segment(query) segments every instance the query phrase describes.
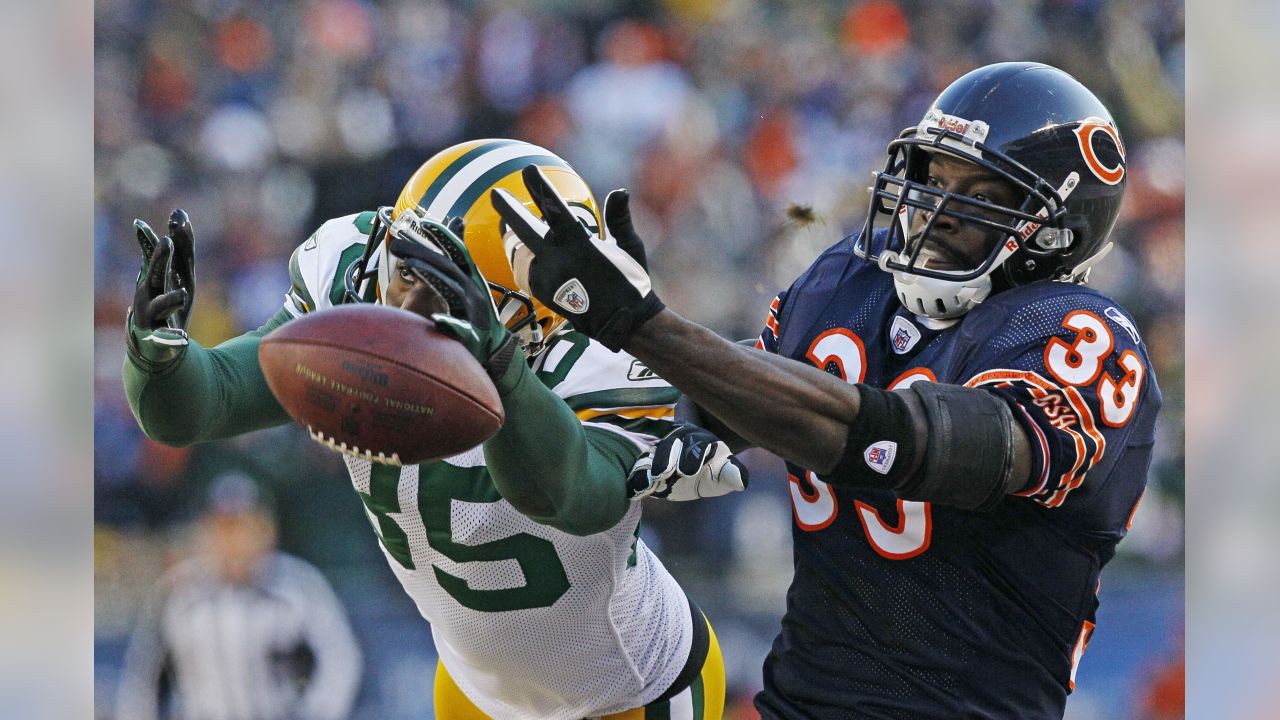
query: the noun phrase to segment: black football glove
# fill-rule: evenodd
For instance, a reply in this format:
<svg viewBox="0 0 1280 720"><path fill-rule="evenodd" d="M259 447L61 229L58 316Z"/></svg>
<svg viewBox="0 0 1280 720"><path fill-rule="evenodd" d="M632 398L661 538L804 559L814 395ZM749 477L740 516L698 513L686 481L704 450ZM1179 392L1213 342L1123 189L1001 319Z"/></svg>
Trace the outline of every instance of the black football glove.
<svg viewBox="0 0 1280 720"><path fill-rule="evenodd" d="M128 319L128 338L130 350L141 363L162 363L175 357L188 343L186 331L195 294L194 237L189 218L183 210L175 208L168 222L168 235L158 238L146 222L138 219L133 222L136 237L141 249L143 258Z"/></svg>
<svg viewBox="0 0 1280 720"><path fill-rule="evenodd" d="M632 227L626 191L615 191L606 199L605 216L607 235L604 240L595 237L576 220L563 199L538 167L530 164L522 172L523 182L543 217L539 218L503 188L491 190L491 202L516 237L507 239L507 257L520 255L520 243L534 256L528 267L528 288L537 299L567 319L579 330L617 352L634 330L665 307L652 290L645 263L644 247Z"/></svg>
<svg viewBox="0 0 1280 720"><path fill-rule="evenodd" d="M726 444L709 431L694 425L682 425L661 439L652 450L639 458L634 465L627 482L628 496L633 498L650 496L671 501L684 501L718 496L745 489L749 482L749 471L730 450Z"/></svg>
<svg viewBox="0 0 1280 720"><path fill-rule="evenodd" d="M462 343L481 364L495 382L505 373L515 355L516 339L499 319L487 282L476 267L462 239L465 230L462 218L452 218L446 227L415 213L413 226L397 221L397 232L416 233L417 239L411 240L397 234L392 237L389 249L419 280L428 284L440 294L448 307L448 313L431 314L437 329Z"/></svg>

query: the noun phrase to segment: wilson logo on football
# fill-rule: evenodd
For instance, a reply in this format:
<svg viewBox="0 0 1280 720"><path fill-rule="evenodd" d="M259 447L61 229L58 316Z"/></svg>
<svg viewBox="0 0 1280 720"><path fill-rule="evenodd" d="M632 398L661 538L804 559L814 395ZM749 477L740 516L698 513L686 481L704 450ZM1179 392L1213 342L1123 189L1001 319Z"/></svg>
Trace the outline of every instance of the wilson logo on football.
<svg viewBox="0 0 1280 720"><path fill-rule="evenodd" d="M553 298L556 305L571 313L582 314L586 312L589 307L589 297L585 288L578 279L572 278L564 283L557 291Z"/></svg>
<svg viewBox="0 0 1280 720"><path fill-rule="evenodd" d="M1125 168L1126 152L1117 130L1109 122L1097 117L1088 117L1074 131L1084 160L1091 172L1103 182L1109 185L1116 185L1124 178ZM1094 137L1099 131L1111 139L1119 158L1115 165L1110 167L1103 163L1094 147Z"/></svg>
<svg viewBox="0 0 1280 720"><path fill-rule="evenodd" d="M864 459L871 469L882 474L887 474L891 468L896 455L897 442L885 440L874 443L864 451Z"/></svg>

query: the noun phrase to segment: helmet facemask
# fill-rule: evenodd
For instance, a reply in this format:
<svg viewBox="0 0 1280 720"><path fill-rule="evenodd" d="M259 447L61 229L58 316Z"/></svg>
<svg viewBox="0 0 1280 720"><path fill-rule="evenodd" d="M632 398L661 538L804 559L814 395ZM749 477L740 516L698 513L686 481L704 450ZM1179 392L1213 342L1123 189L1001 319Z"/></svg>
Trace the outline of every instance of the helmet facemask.
<svg viewBox="0 0 1280 720"><path fill-rule="evenodd" d="M369 280L376 281L374 302L385 303L385 289L391 283L399 258L390 251L391 239L402 238L436 249L435 244L419 220L425 219L425 212L419 207L402 210L393 221L394 207L383 206L378 209L362 258L349 265L344 277L346 302L367 302ZM543 349L546 340L542 326L537 323L533 303L527 295L486 279L499 319L516 337L528 357L533 357Z"/></svg>
<svg viewBox="0 0 1280 720"><path fill-rule="evenodd" d="M941 115L934 109L917 128L910 128L889 145L889 157L884 170L875 174L867 220L854 248L857 254L893 274L899 300L915 314L941 320L958 318L992 293L997 271L1029 266L1034 269L1038 252L1059 253L1070 245L1071 231L1062 226L1065 216L1064 199L1074 186L1070 179L1061 189L1053 188L1020 165L983 144L986 125ZM1012 187L1022 200L1005 206L969 195L950 192L929 183L930 160L937 154L975 165Z"/></svg>

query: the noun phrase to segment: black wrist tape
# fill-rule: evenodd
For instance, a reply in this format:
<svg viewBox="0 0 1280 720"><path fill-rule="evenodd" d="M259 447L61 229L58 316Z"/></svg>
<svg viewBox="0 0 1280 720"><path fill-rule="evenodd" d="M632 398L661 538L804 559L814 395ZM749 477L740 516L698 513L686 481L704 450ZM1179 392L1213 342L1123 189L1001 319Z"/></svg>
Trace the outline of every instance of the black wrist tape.
<svg viewBox="0 0 1280 720"><path fill-rule="evenodd" d="M836 486L878 488L892 490L907 480L912 472L916 450L915 428L909 405L899 393L883 390L859 382L860 406L856 419L850 425L843 455L835 468L820 479Z"/></svg>

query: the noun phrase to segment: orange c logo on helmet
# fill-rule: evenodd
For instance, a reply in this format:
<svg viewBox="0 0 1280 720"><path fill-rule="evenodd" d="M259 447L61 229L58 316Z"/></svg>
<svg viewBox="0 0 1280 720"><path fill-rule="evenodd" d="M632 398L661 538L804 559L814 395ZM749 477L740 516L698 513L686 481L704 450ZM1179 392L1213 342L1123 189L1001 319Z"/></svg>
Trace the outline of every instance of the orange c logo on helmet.
<svg viewBox="0 0 1280 720"><path fill-rule="evenodd" d="M1106 121L1097 117L1090 117L1082 121L1081 125L1074 130L1081 152L1086 164L1092 173L1103 182L1109 185L1116 185L1124 178L1126 153L1116 128ZM1116 146L1120 159L1114 167L1107 167L1097 156L1092 143L1093 135L1097 132L1102 132L1109 136Z"/></svg>

